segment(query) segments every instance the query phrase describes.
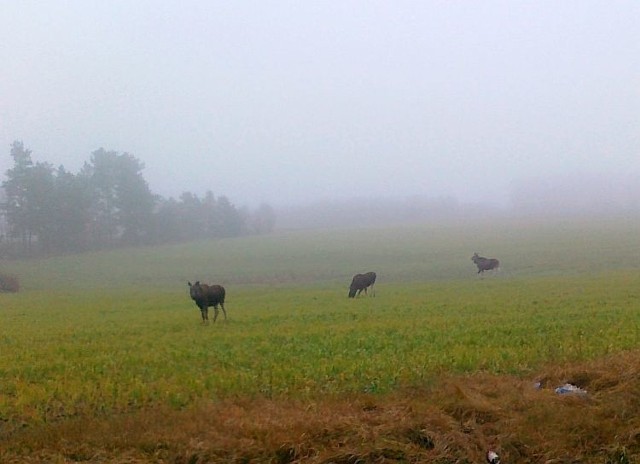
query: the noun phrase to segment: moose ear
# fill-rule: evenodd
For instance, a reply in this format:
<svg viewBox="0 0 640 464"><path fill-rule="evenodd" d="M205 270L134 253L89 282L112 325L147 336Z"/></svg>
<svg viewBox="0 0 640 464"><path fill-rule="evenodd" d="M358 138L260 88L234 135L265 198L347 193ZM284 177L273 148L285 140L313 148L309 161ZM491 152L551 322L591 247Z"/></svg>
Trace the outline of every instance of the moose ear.
<svg viewBox="0 0 640 464"><path fill-rule="evenodd" d="M191 287L192 285L190 281L188 281L188 286Z"/></svg>

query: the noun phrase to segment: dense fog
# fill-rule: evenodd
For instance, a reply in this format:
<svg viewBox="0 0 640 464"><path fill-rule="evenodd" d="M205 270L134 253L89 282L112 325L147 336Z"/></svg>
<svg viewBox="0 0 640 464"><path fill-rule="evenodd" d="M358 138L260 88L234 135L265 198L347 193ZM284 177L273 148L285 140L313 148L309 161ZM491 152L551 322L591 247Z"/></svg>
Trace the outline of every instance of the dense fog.
<svg viewBox="0 0 640 464"><path fill-rule="evenodd" d="M189 192L202 201L210 191L215 198L226 197L236 208L252 211L267 203L278 212L278 226L418 220L455 215L533 213L637 213L640 163L640 3L628 1L452 2L372 2L196 1L84 2L5 2L0 20L0 181L11 167L10 144L21 140L34 160L76 174L96 150L132 154L139 162L150 191L168 200Z"/></svg>
<svg viewBox="0 0 640 464"><path fill-rule="evenodd" d="M560 218L640 218L640 177L582 175L524 179L513 183L506 201L496 201L479 195L477 202L469 201L463 202L454 197L429 197L423 196L391 197L363 197L288 206L279 208L277 212L277 228L351 227L378 226L389 224L434 223L455 220L472 221L522 217L555 219Z"/></svg>

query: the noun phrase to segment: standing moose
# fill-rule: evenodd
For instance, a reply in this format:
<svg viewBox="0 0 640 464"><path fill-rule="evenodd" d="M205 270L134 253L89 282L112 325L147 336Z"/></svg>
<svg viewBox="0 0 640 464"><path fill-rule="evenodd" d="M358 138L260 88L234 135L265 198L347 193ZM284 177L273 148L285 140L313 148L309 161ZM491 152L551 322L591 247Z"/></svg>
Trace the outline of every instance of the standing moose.
<svg viewBox="0 0 640 464"><path fill-rule="evenodd" d="M498 259L492 258L487 258L479 256L477 252L475 252L471 259L476 265L478 269L478 274L482 273L489 270L499 269L500 263Z"/></svg>
<svg viewBox="0 0 640 464"><path fill-rule="evenodd" d="M208 306L214 306L214 322L216 321L219 312L218 305L220 305L226 321L227 315L224 307L225 293L226 293L224 287L217 285L212 285L202 284L197 280L194 285L188 282L190 289L190 296L200 309L202 317L203 324L208 323Z"/></svg>
<svg viewBox="0 0 640 464"><path fill-rule="evenodd" d="M348 297L353 298L360 294L364 290L365 294L367 294L367 288L372 286L372 290L377 277L375 272L370 272L363 274L356 274L353 278L351 283L349 292Z"/></svg>

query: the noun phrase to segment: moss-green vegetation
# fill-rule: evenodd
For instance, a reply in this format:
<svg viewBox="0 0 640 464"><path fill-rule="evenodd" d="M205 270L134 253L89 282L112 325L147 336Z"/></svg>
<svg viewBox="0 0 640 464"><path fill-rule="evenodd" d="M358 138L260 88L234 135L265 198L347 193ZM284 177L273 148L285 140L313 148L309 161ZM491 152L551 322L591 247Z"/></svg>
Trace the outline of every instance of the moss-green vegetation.
<svg viewBox="0 0 640 464"><path fill-rule="evenodd" d="M181 408L203 398L213 399L237 396L311 397L349 392L385 392L400 386L427 384L443 372L470 372L479 370L526 375L543 363L590 359L640 345L640 270L636 264L640 249L636 232L640 223L618 221L550 223L504 221L497 224L464 224L351 231L302 232L156 248L146 248L2 264L7 271L18 276L24 291L0 296L0 419L15 424L48 421L76 415L102 415L158 404ZM198 310L188 296L187 279L225 284L229 320L203 327ZM373 269L379 274L375 298L346 299L351 274ZM473 252L501 258L502 272L479 279L470 258Z"/></svg>

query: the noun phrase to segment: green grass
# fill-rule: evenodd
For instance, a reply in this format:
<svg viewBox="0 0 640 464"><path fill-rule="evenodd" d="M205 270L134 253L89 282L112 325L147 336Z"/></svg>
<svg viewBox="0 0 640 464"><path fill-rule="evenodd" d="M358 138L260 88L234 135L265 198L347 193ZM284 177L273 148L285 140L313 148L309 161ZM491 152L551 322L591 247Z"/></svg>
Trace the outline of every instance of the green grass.
<svg viewBox="0 0 640 464"><path fill-rule="evenodd" d="M402 227L338 231L285 232L263 237L251 237L175 245L161 248L147 247L0 264L0 271L18 275L25 290L75 291L80 290L127 290L138 287L176 291L186 284L186 280L208 280L236 286L259 285L346 285L354 273L375 268L384 282L419 282L439 280L468 279L475 273L470 259L473 252L502 260L502 278L561 275L631 268L638 268L640 256L640 220L608 220L538 221L513 219L481 222L476 221Z"/></svg>
<svg viewBox="0 0 640 464"><path fill-rule="evenodd" d="M469 372L481 370L527 376L544 364L591 359L640 345L640 276L637 232L640 221L544 222L503 221L496 224L454 224L365 230L281 233L277 235L1 263L0 269L19 276L24 291L17 294L0 294L0 419L14 424L42 422L79 415L107 415L162 403L181 409L199 400L239 396L313 397L358 392L383 393L404 386L428 384L444 372ZM225 284L229 319L205 326L188 294L187 279ZM379 276L375 298L347 299L346 294L352 273L375 269ZM501 258L503 270L496 275L478 278L470 258L474 251Z"/></svg>

